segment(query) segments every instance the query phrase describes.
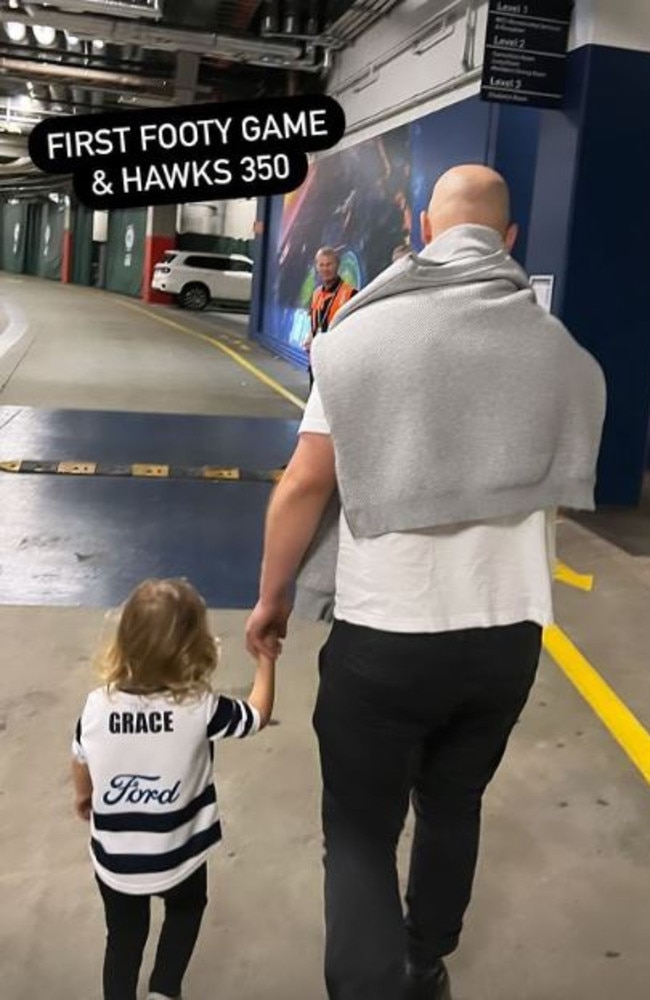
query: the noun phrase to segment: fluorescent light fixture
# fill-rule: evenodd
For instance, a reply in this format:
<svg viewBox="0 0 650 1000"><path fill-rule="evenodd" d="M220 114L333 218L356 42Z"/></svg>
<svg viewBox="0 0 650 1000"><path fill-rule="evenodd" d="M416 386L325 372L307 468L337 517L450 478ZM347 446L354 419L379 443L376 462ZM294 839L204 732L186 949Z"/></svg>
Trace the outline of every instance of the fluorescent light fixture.
<svg viewBox="0 0 650 1000"><path fill-rule="evenodd" d="M13 99L12 103L15 108L20 111L27 111L32 110L34 102L30 96L22 94Z"/></svg>
<svg viewBox="0 0 650 1000"><path fill-rule="evenodd" d="M26 25L20 22L12 22L10 21L5 23L5 31L10 40L16 43L20 43L23 42L26 36Z"/></svg>
<svg viewBox="0 0 650 1000"><path fill-rule="evenodd" d="M32 28L34 35L39 44L46 46L52 46L56 39L56 31L52 26L34 25Z"/></svg>

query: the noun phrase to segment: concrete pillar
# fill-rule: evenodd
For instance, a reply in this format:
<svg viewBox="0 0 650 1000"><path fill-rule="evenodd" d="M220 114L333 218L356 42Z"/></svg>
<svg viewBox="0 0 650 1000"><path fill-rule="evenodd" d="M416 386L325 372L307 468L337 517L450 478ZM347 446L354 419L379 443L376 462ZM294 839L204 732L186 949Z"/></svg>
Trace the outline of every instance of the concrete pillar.
<svg viewBox="0 0 650 1000"><path fill-rule="evenodd" d="M168 294L159 292L151 288L151 282L155 265L162 257L165 251L172 249L176 246L176 222L177 206L173 205L149 206L147 212L145 246L142 289L141 296L144 301L164 304L172 302L172 297Z"/></svg>

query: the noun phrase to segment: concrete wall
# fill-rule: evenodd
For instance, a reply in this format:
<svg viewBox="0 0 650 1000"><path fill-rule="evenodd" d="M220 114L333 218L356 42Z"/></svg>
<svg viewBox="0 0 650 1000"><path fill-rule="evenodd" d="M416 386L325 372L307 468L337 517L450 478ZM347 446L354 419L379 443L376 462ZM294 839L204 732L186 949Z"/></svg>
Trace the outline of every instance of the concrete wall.
<svg viewBox="0 0 650 1000"><path fill-rule="evenodd" d="M253 238L253 226L255 218L255 199L235 199L234 200L187 204L178 207L177 222L178 233L193 233L214 236L220 236L247 240Z"/></svg>

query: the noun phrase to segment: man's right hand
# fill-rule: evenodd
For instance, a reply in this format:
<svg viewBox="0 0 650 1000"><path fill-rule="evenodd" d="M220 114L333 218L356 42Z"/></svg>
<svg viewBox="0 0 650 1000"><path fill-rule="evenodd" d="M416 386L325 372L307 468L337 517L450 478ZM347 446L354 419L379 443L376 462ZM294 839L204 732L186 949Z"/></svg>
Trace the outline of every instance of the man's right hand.
<svg viewBox="0 0 650 1000"><path fill-rule="evenodd" d="M260 599L246 622L245 630L247 651L255 658L265 655L274 660L279 656L282 650L282 639L286 636L288 619L291 612L291 603L285 599L272 602Z"/></svg>

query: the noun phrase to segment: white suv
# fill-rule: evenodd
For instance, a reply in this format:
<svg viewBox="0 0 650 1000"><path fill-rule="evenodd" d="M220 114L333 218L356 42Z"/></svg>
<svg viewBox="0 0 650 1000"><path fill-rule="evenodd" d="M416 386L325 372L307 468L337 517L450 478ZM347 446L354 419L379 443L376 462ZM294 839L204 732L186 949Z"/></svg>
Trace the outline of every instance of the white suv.
<svg viewBox="0 0 650 1000"><path fill-rule="evenodd" d="M253 261L246 256L170 250L165 253L162 261L155 265L152 281L152 288L175 296L180 306L187 309L202 310L213 300L230 305L246 306L250 305Z"/></svg>

